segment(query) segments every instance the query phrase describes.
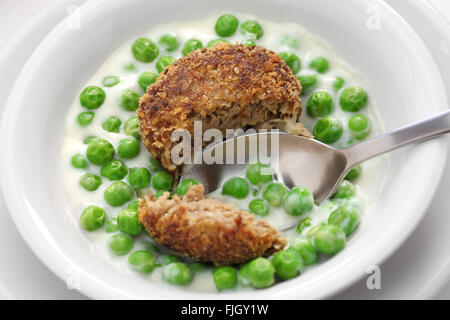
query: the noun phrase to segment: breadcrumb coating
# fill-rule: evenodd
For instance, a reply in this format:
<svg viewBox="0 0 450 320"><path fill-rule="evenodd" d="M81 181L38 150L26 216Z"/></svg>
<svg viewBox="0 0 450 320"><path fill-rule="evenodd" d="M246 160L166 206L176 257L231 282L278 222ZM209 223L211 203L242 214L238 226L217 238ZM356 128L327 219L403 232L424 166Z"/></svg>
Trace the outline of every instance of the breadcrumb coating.
<svg viewBox="0 0 450 320"><path fill-rule="evenodd" d="M139 200L139 219L153 239L184 255L188 255L201 262L212 262L216 265L228 265L242 263L254 258L271 254L284 248L287 242L276 229L266 222L256 218L252 214L240 210L233 205L224 203L216 199L205 199L203 185L191 185L185 196L180 197L175 194L171 200L168 192L156 199L152 194Z"/></svg>
<svg viewBox="0 0 450 320"><path fill-rule="evenodd" d="M302 88L299 82L281 57L273 51L258 46L250 47L239 44L218 43L215 47L199 49L180 59L165 69L154 84L148 87L145 95L141 97L140 104L137 114L140 120L140 133L143 142L156 159L160 160L163 166L170 172L177 172L177 167L171 160L171 150L176 143L171 141L172 132L178 129L186 129L193 135L194 120L202 120L203 131L210 128L216 128L222 131L225 137L225 129L276 128L295 134L312 137L299 121L302 110L300 98Z"/></svg>

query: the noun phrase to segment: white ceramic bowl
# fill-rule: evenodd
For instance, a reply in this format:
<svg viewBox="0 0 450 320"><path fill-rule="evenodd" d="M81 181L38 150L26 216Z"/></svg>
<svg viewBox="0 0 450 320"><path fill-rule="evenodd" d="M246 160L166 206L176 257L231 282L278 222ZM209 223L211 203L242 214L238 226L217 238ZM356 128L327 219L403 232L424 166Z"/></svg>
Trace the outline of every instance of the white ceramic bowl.
<svg viewBox="0 0 450 320"><path fill-rule="evenodd" d="M195 293L125 275L92 253L90 243L81 233L77 222L72 217L62 185L60 155L64 134L65 115L80 89L95 70L110 54L124 42L139 35L157 24L172 21L199 19L213 11L231 11L249 13L274 21L290 21L299 23L329 42L340 56L362 72L389 130L447 109L447 103L440 77L432 58L420 39L400 16L381 1L351 0L338 3L332 0L300 1L292 0L270 1L204 1L196 0L188 1L166 0L162 2L143 0L95 0L81 6L81 30L68 29L66 21L61 22L41 44L25 66L12 91L3 119L1 135L1 176L4 195L13 218L25 240L44 263L64 280L76 285L83 293L96 298L190 298L209 299L320 298L329 296L344 288L363 276L370 265L382 263L408 237L423 215L439 180L446 154L445 141L435 140L392 153L388 179L369 223L364 225L341 253L299 277L264 290L215 294ZM367 19L375 14L380 18L380 29L367 28Z"/></svg>

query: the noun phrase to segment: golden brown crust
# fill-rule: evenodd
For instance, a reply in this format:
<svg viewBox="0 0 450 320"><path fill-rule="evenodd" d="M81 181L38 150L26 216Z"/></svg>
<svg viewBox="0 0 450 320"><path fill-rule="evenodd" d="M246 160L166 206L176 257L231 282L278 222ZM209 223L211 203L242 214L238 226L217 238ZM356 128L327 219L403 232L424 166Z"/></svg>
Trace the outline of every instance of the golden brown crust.
<svg viewBox="0 0 450 320"><path fill-rule="evenodd" d="M156 82L147 88L147 92L141 99L137 113L140 119L140 132L143 142L156 159L160 160L165 168L174 173L176 166L171 162L170 153L172 148L171 135L175 129L186 129L192 134L194 120L203 120L203 130L214 127L221 130L254 127L268 127L271 120L284 119L293 119L297 122L302 110L300 101L301 85L279 54L259 46L251 47L221 43L211 48L199 49L180 59L165 69ZM307 130L300 125L298 132L306 136L311 136Z"/></svg>
<svg viewBox="0 0 450 320"><path fill-rule="evenodd" d="M260 256L271 254L284 248L287 242L277 230L266 222L256 218L250 213L239 210L234 206L215 199L205 199L203 195L204 189L202 185L195 185L190 187L186 195L181 197L174 195L173 199L167 199L169 192L157 199L153 195L140 200L139 205L139 219L151 236L158 242L165 245L182 254L191 256L199 261L212 262L216 265L227 265L241 263Z"/></svg>

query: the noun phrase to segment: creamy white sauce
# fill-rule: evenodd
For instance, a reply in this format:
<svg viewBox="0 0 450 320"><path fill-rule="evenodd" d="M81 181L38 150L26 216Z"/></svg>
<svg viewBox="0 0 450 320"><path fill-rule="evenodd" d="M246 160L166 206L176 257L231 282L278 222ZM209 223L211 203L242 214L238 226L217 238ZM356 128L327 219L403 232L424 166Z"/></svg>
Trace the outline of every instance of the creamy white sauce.
<svg viewBox="0 0 450 320"><path fill-rule="evenodd" d="M71 157L77 153L85 154L87 146L82 141L89 136L96 136L110 141L116 149L119 141L127 136L123 132L123 123L136 113L124 110L120 105L120 97L123 90L131 88L142 94L144 93L137 83L139 75L145 71L157 72L155 65L158 59L151 63L145 64L134 60L131 51L131 46L135 39L131 39L111 55L84 86L77 91L81 93L85 86L95 85L103 88L106 93L105 103L98 109L94 110L95 116L91 124L84 129L77 124L76 118L79 113L86 110L81 106L77 97L67 115L65 139L62 152L65 192L70 203L72 216L77 222L82 211L87 205L96 205L105 209L109 217L115 217L123 207L110 207L103 198L104 190L111 182L105 177L100 188L93 192L86 191L79 184L79 179L86 171L73 168L70 163ZM278 52L293 51L300 57L302 64L301 70L297 75L317 74L309 66L310 61L319 55L327 58L330 64L329 70L323 75L317 73L318 83L315 90L326 90L332 95L334 103L333 115L346 124L352 114L341 110L338 103L339 92L335 92L332 85L338 75L345 80L344 87L350 85L359 85L366 89L361 75L337 57L333 50L322 40L298 25L291 23L278 24L243 14L235 14L241 22L252 19L258 21L264 29L264 36L255 43ZM372 209L385 180L387 162L388 157L384 156L362 163L362 175L354 182L357 186L357 196L353 201L362 211L362 228L369 220ZM200 21L168 24L157 26L146 34L138 35L150 38L157 43L161 35L175 32L180 42L180 48L175 52L167 52L160 46L160 56L171 55L177 58L181 57L181 50L186 40L193 38L200 39L205 47L210 40L218 38L214 31L214 26L219 14L214 14ZM111 234L104 231L85 232L80 226L80 230L93 242L91 250L111 263L117 270L130 276L162 282L162 268L156 268L150 275L141 275L129 270L127 256L116 256L109 251L107 242ZM271 208L270 216L262 218L281 229L308 216L312 218L312 226L326 220L335 207L328 201L299 217L292 217L285 213L282 208ZM369 89L369 103L361 112L371 119L372 129L370 136L375 136L383 132L383 124L378 113ZM216 291L210 269L195 275L193 282L185 289L201 291ZM123 160L128 168L137 167L148 167L150 155L141 143L141 151L138 157L130 160ZM122 120L121 133L111 133L102 129L102 123L110 116L117 116ZM244 201L221 195L218 191L208 197L216 197L235 204L240 208L248 211L248 204L254 197L250 194ZM133 250L144 249L148 243L155 243L145 233L136 238ZM280 43L284 34L297 37L299 41L299 49L294 49ZM102 78L111 75L120 77L120 83L113 87L103 87ZM311 118L304 112L301 119L311 132L316 120ZM343 135L333 146L342 147L351 139L346 129ZM233 37L226 39L230 42L242 42L247 39L238 30ZM100 175L98 166L89 164L88 172ZM298 236L294 229L283 233L290 239ZM311 93L301 97L304 108ZM126 71L125 66L131 63L136 67L131 71ZM238 290L249 290L240 286Z"/></svg>

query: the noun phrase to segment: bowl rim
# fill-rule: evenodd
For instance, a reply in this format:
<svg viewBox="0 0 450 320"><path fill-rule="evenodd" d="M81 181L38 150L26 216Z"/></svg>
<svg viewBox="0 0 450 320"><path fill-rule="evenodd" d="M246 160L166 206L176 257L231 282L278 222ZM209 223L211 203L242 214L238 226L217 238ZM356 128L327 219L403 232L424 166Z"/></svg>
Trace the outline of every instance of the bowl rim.
<svg viewBox="0 0 450 320"><path fill-rule="evenodd" d="M12 131L8 129L14 125L14 121L6 121L6 115L2 120L0 135L0 144L6 155L1 160L0 172L2 177L1 181L6 203L13 221L27 244L44 264L63 280L66 278L67 260L65 265L60 257L51 256L56 252L46 252L46 250L56 248L43 248L38 246L36 240L37 234L30 233L18 216L20 212L18 204L22 199L19 188L14 189L14 178L7 164L12 163L9 150L14 146L9 138ZM428 180L427 188L432 191L425 195L416 211L422 213L416 215L416 219L409 222L407 230L402 237L391 237L391 246L377 251L377 256L373 252L371 260L375 260L381 263L391 255L408 237L418 224L430 202L440 180L441 173L444 166L448 148L435 148L432 177ZM44 45L61 31L61 25L66 23L66 18L59 23L47 36L36 49L23 68L12 90L4 111L4 115L14 110L14 101L21 95L20 80L26 77L29 67L42 57L41 52ZM92 298L136 298L113 288L105 283L97 282L90 274L82 274L90 280L79 290ZM315 297L325 298L342 290L364 276L358 268L354 265L347 268L348 272L353 274L346 278L336 279L333 289L321 294L316 293ZM387 4L379 0L372 0L392 11L415 35L415 32L404 19ZM222 299L227 298L234 299L243 297L234 293L217 295L213 298ZM290 290L285 290L283 294L275 296L279 298L292 297L295 291L291 288ZM211 294L187 292L191 295L198 295L194 298L211 299ZM95 1L89 0L82 4L80 8L89 8ZM432 143L443 145L446 140L438 139ZM417 36L424 50L428 51L423 44L421 39ZM438 82L442 82L439 74ZM60 251L55 253L61 255ZM159 298L156 293L155 298ZM431 62L435 64L432 58Z"/></svg>

